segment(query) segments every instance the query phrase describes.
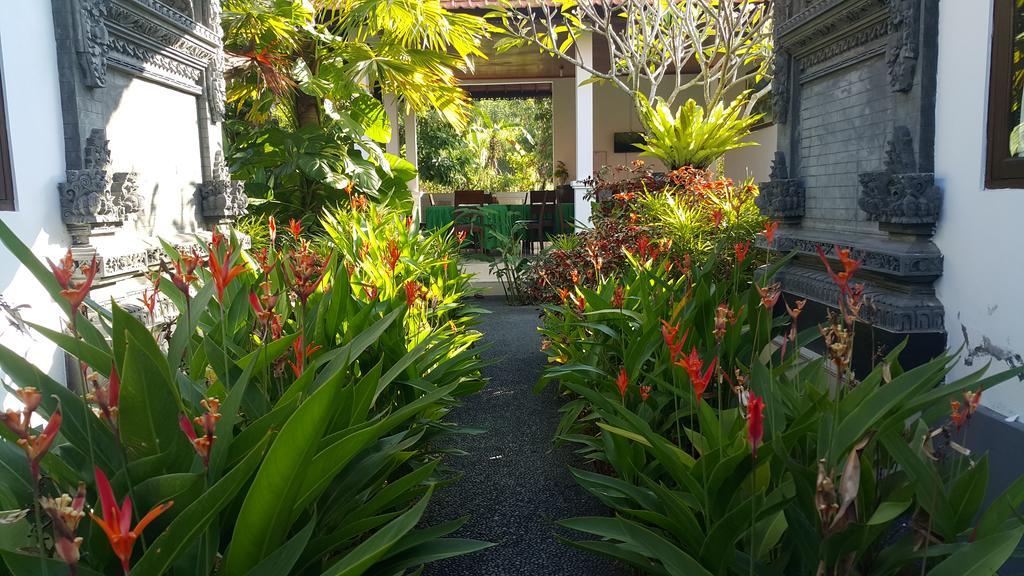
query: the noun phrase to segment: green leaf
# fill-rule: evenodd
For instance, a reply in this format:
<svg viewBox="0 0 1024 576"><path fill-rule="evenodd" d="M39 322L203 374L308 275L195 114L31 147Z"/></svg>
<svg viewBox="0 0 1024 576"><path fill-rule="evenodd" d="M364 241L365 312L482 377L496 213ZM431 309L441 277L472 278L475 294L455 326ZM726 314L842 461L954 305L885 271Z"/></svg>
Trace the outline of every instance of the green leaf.
<svg viewBox="0 0 1024 576"><path fill-rule="evenodd" d="M940 563L928 572L929 576L990 576L997 573L1016 548L1024 534L1024 526L998 533L969 544Z"/></svg>
<svg viewBox="0 0 1024 576"><path fill-rule="evenodd" d="M972 526L983 502L989 478L987 454L975 464L958 477L954 482L949 494L949 500L954 528L957 532L963 532Z"/></svg>
<svg viewBox="0 0 1024 576"><path fill-rule="evenodd" d="M316 525L316 517L314 516L303 529L298 532L283 545L248 572L248 576L277 576L291 573L302 552L305 548Z"/></svg>
<svg viewBox="0 0 1024 576"><path fill-rule="evenodd" d="M159 537L150 546L132 570L131 574L141 576L155 576L166 572L176 560L216 517L219 512L230 503L238 491L246 484L263 457L269 437L258 449L253 451L241 462L179 514Z"/></svg>
<svg viewBox="0 0 1024 576"><path fill-rule="evenodd" d="M321 387L300 405L285 424L275 439L247 494L239 512L224 565L224 574L228 576L245 574L282 544L295 516L294 509L298 502L299 491L305 481L310 462L334 410L333 400L340 383L332 380Z"/></svg>
<svg viewBox="0 0 1024 576"><path fill-rule="evenodd" d="M886 501L882 502L867 521L868 526L887 524L907 510L913 502L908 500L906 501Z"/></svg>
<svg viewBox="0 0 1024 576"><path fill-rule="evenodd" d="M418 523L424 511L432 493L432 488L419 502L408 511L385 526L339 560L324 572L322 576L358 576L367 572L375 562L385 555L396 543Z"/></svg>

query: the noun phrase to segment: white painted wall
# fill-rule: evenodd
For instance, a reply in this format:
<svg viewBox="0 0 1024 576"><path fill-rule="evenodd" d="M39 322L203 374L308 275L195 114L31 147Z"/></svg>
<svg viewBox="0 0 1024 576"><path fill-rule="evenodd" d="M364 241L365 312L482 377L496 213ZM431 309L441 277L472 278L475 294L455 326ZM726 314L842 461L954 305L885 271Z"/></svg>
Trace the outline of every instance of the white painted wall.
<svg viewBox="0 0 1024 576"><path fill-rule="evenodd" d="M1024 229L1024 189L985 190L984 186L986 121L992 16L992 2L946 1L941 2L938 34L939 44L936 115L935 176L944 193L944 205L935 240L944 255L944 273L937 285L937 294L945 306L950 348L956 349L963 343L965 330L971 347L984 346L987 352L974 359L974 368L992 360L995 368L1005 368L1003 355L1024 353ZM1024 383L1013 380L983 393L983 403L1005 415L1024 414ZM961 362L955 372L960 375L972 369Z"/></svg>
<svg viewBox="0 0 1024 576"><path fill-rule="evenodd" d="M0 219L17 233L33 250L38 257L60 258L69 241L59 215L57 186L64 178L64 148L53 22L50 2L39 0L28 2L6 2L0 5L0 69L3 77L17 207L15 212L0 212ZM28 304L32 307L23 311L24 319L57 328L62 315L58 306L41 296L41 289L30 273L19 265L16 259L0 246L0 292L11 305ZM18 352L61 382L64 378L64 365L55 347L40 337L24 337L11 328L5 318L0 318L0 342ZM0 390L0 398L6 408L8 400Z"/></svg>

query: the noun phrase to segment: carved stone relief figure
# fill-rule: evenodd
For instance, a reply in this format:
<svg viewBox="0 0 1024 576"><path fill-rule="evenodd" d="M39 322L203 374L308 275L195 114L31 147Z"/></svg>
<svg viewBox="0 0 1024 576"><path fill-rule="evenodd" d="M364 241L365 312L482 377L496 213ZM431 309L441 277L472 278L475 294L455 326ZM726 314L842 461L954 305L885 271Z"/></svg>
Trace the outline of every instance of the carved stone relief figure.
<svg viewBox="0 0 1024 576"><path fill-rule="evenodd" d="M77 52L85 86L93 87L104 87L106 82L106 58L109 52L109 37L104 20L108 13L110 5L110 0L77 0L78 4L77 19Z"/></svg>
<svg viewBox="0 0 1024 576"><path fill-rule="evenodd" d="M66 182L59 185L62 220L69 225L113 225L122 223L130 216L141 210L142 200L138 193L137 176L134 172L111 173L109 169L110 159L109 143L103 129L94 129L85 142L83 169L66 171Z"/></svg>
<svg viewBox="0 0 1024 576"><path fill-rule="evenodd" d="M248 199L244 190L244 183L230 179L230 174L224 162L222 152L218 151L215 157L212 180L203 183L198 186L199 200L203 216L212 219L233 219L244 215L247 211Z"/></svg>
<svg viewBox="0 0 1024 576"><path fill-rule="evenodd" d="M889 20L891 28L887 53L887 63L891 88L898 92L906 92L912 88L915 74L919 46L918 37L919 5L921 0L891 0Z"/></svg>
<svg viewBox="0 0 1024 576"><path fill-rule="evenodd" d="M905 126L896 126L886 151L885 170L859 174L861 189L858 204L867 214L869 219L891 224L934 224L938 219L942 201L941 192L934 182L934 175L929 173L917 173L917 163L909 128Z"/></svg>
<svg viewBox="0 0 1024 576"><path fill-rule="evenodd" d="M773 162L769 181L760 184L760 194L756 197L755 202L763 214L772 219L789 220L796 220L804 215L806 202L803 184L799 179L790 178L785 156L782 151L776 151Z"/></svg>

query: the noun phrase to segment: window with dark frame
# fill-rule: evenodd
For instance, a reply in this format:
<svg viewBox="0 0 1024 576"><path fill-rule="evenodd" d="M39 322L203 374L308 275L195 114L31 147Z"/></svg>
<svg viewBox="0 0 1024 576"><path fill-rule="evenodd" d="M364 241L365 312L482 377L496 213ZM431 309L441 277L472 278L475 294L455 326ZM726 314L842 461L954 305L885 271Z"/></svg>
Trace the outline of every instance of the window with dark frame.
<svg viewBox="0 0 1024 576"><path fill-rule="evenodd" d="M2 72L0 72L0 211L11 211L15 210L14 191L11 164L10 143L7 130L6 103L3 90L3 79Z"/></svg>
<svg viewBox="0 0 1024 576"><path fill-rule="evenodd" d="M1021 111L1024 104L1024 0L994 0L994 22L991 69L989 91L986 184L986 188L1024 188L1024 116Z"/></svg>

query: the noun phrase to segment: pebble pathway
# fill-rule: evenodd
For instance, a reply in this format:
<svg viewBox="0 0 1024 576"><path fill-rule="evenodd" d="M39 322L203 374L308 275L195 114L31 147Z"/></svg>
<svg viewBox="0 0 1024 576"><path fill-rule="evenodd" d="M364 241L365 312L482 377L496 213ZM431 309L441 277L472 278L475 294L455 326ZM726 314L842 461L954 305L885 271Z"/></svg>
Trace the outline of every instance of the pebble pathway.
<svg viewBox="0 0 1024 576"><path fill-rule="evenodd" d="M428 509L426 523L434 524L467 515L470 519L454 536L488 541L497 544L481 552L430 564L424 576L625 576L630 572L609 560L557 542L553 536L557 532L573 538L579 536L554 525L557 520L580 516L610 514L606 507L577 485L566 467L584 465L568 446L553 448L552 439L558 422L560 402L552 388L539 395L532 392L545 364L545 356L539 350L538 309L534 307L509 307L502 298L488 298L477 302L492 313L482 317L483 342L489 346L483 353L484 360L494 362L483 370L490 380L488 386L452 412L450 419L459 425L486 430L478 435L450 435L444 447L466 451L468 455L447 457L446 465L463 473L463 478L436 493Z"/></svg>

